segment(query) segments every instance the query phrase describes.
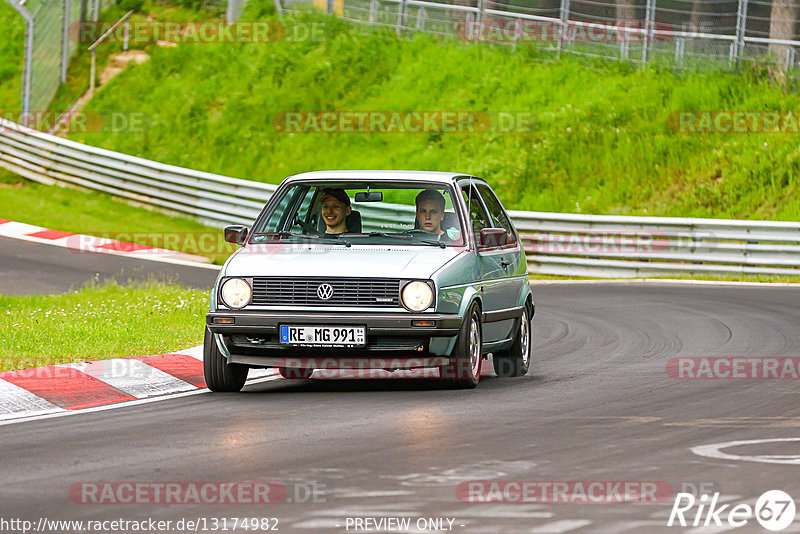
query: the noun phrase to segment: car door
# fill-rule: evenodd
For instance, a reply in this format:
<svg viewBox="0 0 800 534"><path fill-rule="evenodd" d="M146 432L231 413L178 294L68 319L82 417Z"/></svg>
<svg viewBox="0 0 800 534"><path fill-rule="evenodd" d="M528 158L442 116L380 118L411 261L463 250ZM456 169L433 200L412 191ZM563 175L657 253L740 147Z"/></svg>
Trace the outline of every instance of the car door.
<svg viewBox="0 0 800 534"><path fill-rule="evenodd" d="M499 290L501 294L499 297L502 302L501 308L507 309L517 306L520 296L529 280L519 237L501 203L491 188L487 184L479 183L477 188L492 220L493 227L506 229L506 244L498 248L497 252L500 263L504 270L501 276L506 276L505 282L501 283Z"/></svg>
<svg viewBox="0 0 800 534"><path fill-rule="evenodd" d="M509 306L504 300L504 294L507 290L503 286L507 277L506 267L502 265L503 251L498 247L481 248L479 243L481 230L492 227L492 221L476 187L478 181L470 181L462 184L462 193L469 212L469 216L475 241L475 248L480 271L480 291L483 307L484 318L491 318L483 323L483 342L485 350L491 350L491 344L507 339L513 325L505 325L506 321L498 321L492 320L498 312Z"/></svg>

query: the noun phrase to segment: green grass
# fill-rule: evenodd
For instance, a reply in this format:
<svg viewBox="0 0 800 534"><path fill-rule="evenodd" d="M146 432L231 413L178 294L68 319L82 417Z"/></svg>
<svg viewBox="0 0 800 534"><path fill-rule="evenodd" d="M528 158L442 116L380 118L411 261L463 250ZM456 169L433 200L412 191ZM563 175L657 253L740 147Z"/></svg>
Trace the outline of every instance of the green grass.
<svg viewBox="0 0 800 534"><path fill-rule="evenodd" d="M9 3L4 1L0 5L0 26L2 30L0 34L0 111L11 111L20 109L21 90L21 77L23 65L25 26L23 18Z"/></svg>
<svg viewBox="0 0 800 534"><path fill-rule="evenodd" d="M221 264L238 246L223 242L221 229L209 227L186 217L174 216L132 205L103 193L46 185L26 181L0 168L0 218L41 226L52 229L110 238L170 249L207 257L217 264Z"/></svg>
<svg viewBox="0 0 800 534"><path fill-rule="evenodd" d="M175 49L150 48L151 61L128 69L97 94L89 109L143 111L150 119L147 131L115 133L107 136L75 135L76 139L160 161L273 184L290 174L314 169L349 168L456 170L488 178L510 209L592 213L800 220L800 151L795 134L683 134L671 132L666 124L671 112L682 110L800 110L800 96L793 81L774 82L756 66L736 74L716 72L677 72L658 66L642 70L633 65L570 57L557 62L543 62L541 53L522 45L513 53L506 47L475 45L423 35L409 35L399 39L390 31L377 31L316 15L308 15L287 21L292 25L322 24L321 40L262 44L182 44ZM529 111L538 117L538 128L530 133L286 134L275 130L272 119L281 112L309 110L432 110ZM251 8L268 17L263 0L253 0Z"/></svg>
<svg viewBox="0 0 800 534"><path fill-rule="evenodd" d="M162 282L150 281L123 286L113 281L102 285L90 284L80 290L62 295L12 297L0 295L0 371L46 366L61 363L165 353L202 343L204 319L208 304L207 291L196 290Z"/></svg>

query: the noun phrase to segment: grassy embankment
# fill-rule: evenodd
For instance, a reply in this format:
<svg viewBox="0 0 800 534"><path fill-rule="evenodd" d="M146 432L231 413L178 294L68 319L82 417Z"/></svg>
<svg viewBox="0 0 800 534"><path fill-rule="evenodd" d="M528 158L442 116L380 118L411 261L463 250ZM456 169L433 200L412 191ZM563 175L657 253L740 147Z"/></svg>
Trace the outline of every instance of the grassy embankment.
<svg viewBox="0 0 800 534"><path fill-rule="evenodd" d="M290 173L327 168L394 168L466 171L489 179L510 209L595 213L800 220L800 151L795 134L693 134L672 132L666 123L673 112L688 110L788 111L800 108L800 95L791 81L774 82L756 68L747 66L738 74L683 72L656 67L642 70L630 65L568 57L558 62L542 62L541 52L522 45L515 51L416 34L399 39L390 31L370 30L320 16L288 20L290 26L319 24L320 38L254 44L208 43L149 49L152 59L121 74L90 103L89 109L140 111L150 118L148 130L103 136L75 135L86 142L174 164L250 179L275 183ZM272 122L279 113L295 110L424 110L531 111L539 118L536 130L528 133L320 133L288 134L276 131Z"/></svg>
<svg viewBox="0 0 800 534"><path fill-rule="evenodd" d="M202 343L204 320L208 296L206 291L187 289L177 285L154 281L123 286L112 282L101 285L89 284L81 290L61 295L29 296L0 296L0 371L44 366L70 362L163 353Z"/></svg>

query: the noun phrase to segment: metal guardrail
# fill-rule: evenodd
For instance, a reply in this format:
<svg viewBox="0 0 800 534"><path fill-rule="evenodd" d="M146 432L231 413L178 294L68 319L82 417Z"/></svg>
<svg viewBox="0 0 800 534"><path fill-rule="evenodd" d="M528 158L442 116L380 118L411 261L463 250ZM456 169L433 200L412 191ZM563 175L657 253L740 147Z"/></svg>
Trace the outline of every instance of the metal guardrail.
<svg viewBox="0 0 800 534"><path fill-rule="evenodd" d="M215 226L230 224L251 224L276 186L252 181L238 179L159 163L148 160L82 144L26 128L12 122L0 118L0 166L31 180L47 184L65 184L98 190L170 211L189 215Z"/></svg>
<svg viewBox="0 0 800 534"><path fill-rule="evenodd" d="M510 211L511 216L522 237L530 273L590 277L627 277L719 274L800 275L800 223L794 222L592 215ZM229 224L251 224L276 186L173 166L82 144L26 128L0 117L0 166L31 180L47 184L65 184L102 191L154 207L195 217L208 224L219 227ZM363 212L391 224L398 221L399 209L370 207Z"/></svg>

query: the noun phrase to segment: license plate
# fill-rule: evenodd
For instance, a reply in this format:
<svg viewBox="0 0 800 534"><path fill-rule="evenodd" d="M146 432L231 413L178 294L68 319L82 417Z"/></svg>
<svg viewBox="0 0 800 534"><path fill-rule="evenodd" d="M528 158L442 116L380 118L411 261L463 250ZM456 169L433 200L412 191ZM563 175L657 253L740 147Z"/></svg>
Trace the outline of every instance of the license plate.
<svg viewBox="0 0 800 534"><path fill-rule="evenodd" d="M280 343L290 345L312 347L356 347L365 346L365 326L331 326L309 325L280 325Z"/></svg>

